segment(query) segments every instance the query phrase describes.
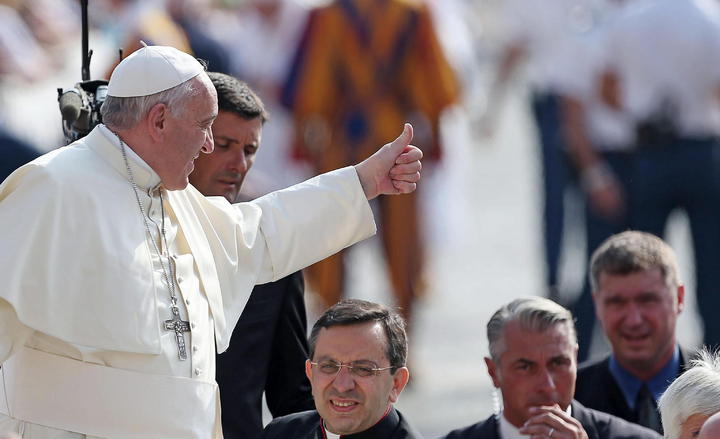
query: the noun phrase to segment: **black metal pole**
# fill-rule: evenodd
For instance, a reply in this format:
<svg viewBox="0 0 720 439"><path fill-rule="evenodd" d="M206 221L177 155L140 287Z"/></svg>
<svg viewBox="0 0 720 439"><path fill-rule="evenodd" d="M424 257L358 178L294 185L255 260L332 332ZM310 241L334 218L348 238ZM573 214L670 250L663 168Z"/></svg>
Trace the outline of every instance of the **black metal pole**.
<svg viewBox="0 0 720 439"><path fill-rule="evenodd" d="M81 72L82 80L86 81L90 79L90 55L88 47L89 44L88 39L88 0L80 0L81 6L82 28L82 67Z"/></svg>

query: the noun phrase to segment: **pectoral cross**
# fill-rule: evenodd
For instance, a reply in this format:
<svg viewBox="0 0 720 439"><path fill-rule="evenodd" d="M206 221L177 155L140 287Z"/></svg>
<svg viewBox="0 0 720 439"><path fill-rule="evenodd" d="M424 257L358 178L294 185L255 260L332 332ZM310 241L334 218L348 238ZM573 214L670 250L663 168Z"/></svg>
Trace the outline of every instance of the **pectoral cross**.
<svg viewBox="0 0 720 439"><path fill-rule="evenodd" d="M165 321L164 324L164 329L175 332L176 339L178 346L178 355L180 360L187 360L187 357L185 341L183 333L186 332L190 332L190 325L188 321L183 321L180 317L179 312L176 307L172 309L173 314L173 318Z"/></svg>

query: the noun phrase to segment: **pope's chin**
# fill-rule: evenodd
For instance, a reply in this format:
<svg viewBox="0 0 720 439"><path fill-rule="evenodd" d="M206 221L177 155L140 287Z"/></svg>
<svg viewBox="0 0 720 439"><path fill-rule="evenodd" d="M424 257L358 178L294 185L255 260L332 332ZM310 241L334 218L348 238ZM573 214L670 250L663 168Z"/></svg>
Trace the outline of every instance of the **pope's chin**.
<svg viewBox="0 0 720 439"><path fill-rule="evenodd" d="M185 189L189 183L188 174L184 175L184 178L179 178L171 180L167 180L163 179L163 185L165 189L170 191L181 190Z"/></svg>
<svg viewBox="0 0 720 439"><path fill-rule="evenodd" d="M167 190L183 190L188 186L189 182L189 175L193 172L194 168L194 163L192 160L183 170L182 177L175 178L171 180L165 181L163 178L163 184Z"/></svg>

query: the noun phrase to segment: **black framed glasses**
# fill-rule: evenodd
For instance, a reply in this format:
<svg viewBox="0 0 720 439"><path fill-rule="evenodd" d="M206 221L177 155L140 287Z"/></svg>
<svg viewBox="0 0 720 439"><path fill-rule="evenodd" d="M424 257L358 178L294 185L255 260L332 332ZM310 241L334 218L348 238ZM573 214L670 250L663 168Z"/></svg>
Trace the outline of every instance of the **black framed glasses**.
<svg viewBox="0 0 720 439"><path fill-rule="evenodd" d="M333 376L338 374L341 368L346 367L349 373L355 376L364 378L374 376L380 372L386 370L393 369L393 366L385 367L378 367L374 363L365 361L356 361L348 363L344 363L331 360L322 360L324 361L314 362L310 361L310 364L318 368L318 369L323 375Z"/></svg>

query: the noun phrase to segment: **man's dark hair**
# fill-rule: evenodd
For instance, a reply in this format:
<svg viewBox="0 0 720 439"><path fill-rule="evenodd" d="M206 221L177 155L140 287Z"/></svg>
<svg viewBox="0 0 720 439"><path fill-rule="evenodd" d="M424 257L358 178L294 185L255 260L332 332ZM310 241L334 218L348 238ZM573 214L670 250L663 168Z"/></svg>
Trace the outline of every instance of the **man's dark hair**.
<svg viewBox="0 0 720 439"><path fill-rule="evenodd" d="M219 111L226 111L234 113L246 120L251 120L260 117L263 124L268 120L269 116L262 101L246 83L232 76L217 72L208 72L208 75L216 89L218 97L218 105Z"/></svg>
<svg viewBox="0 0 720 439"><path fill-rule="evenodd" d="M395 373L397 369L406 365L408 345L404 319L397 312L383 305L358 299L346 299L329 308L318 320L313 327L309 340L309 348L310 358L313 359L317 340L321 329L336 326L347 326L369 322L379 322L383 327L386 337L386 355L392 368L391 373Z"/></svg>

